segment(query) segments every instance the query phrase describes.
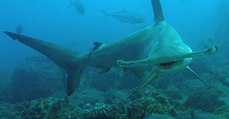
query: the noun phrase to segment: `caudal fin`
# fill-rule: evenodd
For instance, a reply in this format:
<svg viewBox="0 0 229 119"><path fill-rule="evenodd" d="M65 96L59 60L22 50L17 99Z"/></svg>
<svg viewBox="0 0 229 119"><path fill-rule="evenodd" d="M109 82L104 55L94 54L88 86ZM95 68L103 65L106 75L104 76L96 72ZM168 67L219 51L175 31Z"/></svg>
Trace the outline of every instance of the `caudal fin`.
<svg viewBox="0 0 229 119"><path fill-rule="evenodd" d="M160 0L151 0L151 3L153 8L155 21L157 23L161 21L164 21L164 17L160 2Z"/></svg>
<svg viewBox="0 0 229 119"><path fill-rule="evenodd" d="M67 73L68 74L67 85L67 94L68 96L72 94L77 86L79 86L81 74L83 70L83 68L81 64L79 62L80 57L79 56L76 52L73 52L73 51L59 46L54 44L50 43L37 39L14 33L10 32L3 32L6 34L10 37L15 40L17 40L26 45L32 48L51 59L53 61L60 67L64 69Z"/></svg>

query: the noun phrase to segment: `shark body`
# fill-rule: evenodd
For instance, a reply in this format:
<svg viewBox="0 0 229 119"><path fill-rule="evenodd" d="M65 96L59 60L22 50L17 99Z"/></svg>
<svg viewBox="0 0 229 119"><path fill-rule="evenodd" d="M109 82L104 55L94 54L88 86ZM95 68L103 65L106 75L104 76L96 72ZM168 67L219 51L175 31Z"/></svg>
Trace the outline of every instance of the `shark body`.
<svg viewBox="0 0 229 119"><path fill-rule="evenodd" d="M188 66L192 59L192 57L200 56L213 53L217 50L214 46L206 50L198 52L192 53L192 51L183 41L179 35L174 28L167 23L164 18L159 0L151 0L154 11L155 20L155 24L150 25L136 32L130 34L125 37L110 44L100 44L90 52L83 54L79 54L73 51L54 44L50 43L40 40L10 32L4 32L13 39L19 41L43 54L54 61L55 63L66 71L68 75L67 84L67 96L71 95L79 84L81 75L84 67L88 65L100 68L106 71L114 67L120 67L124 69L131 69L135 73L140 71L143 72L149 72L144 78L141 84L133 91L131 95L138 91L146 85L156 78L162 73L172 70L176 70L184 68Z"/></svg>

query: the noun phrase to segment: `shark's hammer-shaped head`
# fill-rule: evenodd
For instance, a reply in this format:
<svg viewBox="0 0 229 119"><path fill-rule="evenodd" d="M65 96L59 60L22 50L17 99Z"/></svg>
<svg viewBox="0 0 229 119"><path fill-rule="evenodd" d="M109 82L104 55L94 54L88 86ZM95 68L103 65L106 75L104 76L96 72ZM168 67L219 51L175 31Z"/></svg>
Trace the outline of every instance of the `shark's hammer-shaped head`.
<svg viewBox="0 0 229 119"><path fill-rule="evenodd" d="M149 70L149 67L146 69L151 71L152 67L156 67L163 72L165 71L174 70L178 70L184 68L189 65L192 59L192 57L182 57L180 56L185 55L191 53L192 53L192 51L190 47L184 43L180 36L179 35L174 28L170 26L167 22L163 21L162 21L158 23L154 25L153 25L152 29L147 32L151 32L148 34L154 34L152 35L148 35L147 38L150 42L147 46L147 51L148 55L144 58L138 60L132 61L117 60L117 65L123 67L132 67L144 65L145 66L152 66Z"/></svg>
<svg viewBox="0 0 229 119"><path fill-rule="evenodd" d="M149 57L149 63L151 63L153 64L163 72L174 70L177 70L185 68L191 63L192 59L192 57L187 58L183 57L184 58L179 58L179 56L189 54L187 53L192 53L192 51L186 44L182 43L181 43L178 45L169 46L166 48L166 52L163 53L163 51L158 53L161 53L159 57ZM154 55L153 53L152 56Z"/></svg>

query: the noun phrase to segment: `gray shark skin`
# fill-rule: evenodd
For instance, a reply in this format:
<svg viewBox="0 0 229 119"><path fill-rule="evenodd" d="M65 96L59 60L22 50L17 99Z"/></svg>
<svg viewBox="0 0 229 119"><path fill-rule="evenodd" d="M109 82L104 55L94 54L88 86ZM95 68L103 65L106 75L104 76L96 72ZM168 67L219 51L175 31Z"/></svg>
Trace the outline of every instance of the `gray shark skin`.
<svg viewBox="0 0 229 119"><path fill-rule="evenodd" d="M136 89L134 89L130 95L131 96L136 92L142 89L146 85L148 84L163 73L165 73L171 70L177 70L187 68L193 57L197 57L209 54L216 53L216 47L212 47L203 51L192 53L192 51L182 40L176 30L171 27L164 19L164 18L159 0L151 0L154 11L155 19L155 24L146 27L128 35L125 37L110 44L100 44L95 48L91 51L84 54L79 54L75 52L57 45L40 40L10 32L3 32L13 39L17 40L26 45L36 50L42 54L53 60L58 66L62 68L66 71L68 75L67 84L67 95L70 96L79 85L81 74L86 65L92 66L100 68L105 71L109 71L110 68L119 67L126 69L131 69L132 73L138 74L135 72L146 72L147 74L143 80Z"/></svg>

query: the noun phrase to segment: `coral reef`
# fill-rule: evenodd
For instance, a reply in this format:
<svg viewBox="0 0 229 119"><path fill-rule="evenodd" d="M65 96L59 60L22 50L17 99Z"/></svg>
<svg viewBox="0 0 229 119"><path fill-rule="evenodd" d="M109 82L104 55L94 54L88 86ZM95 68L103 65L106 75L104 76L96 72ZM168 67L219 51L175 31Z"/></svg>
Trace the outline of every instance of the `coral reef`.
<svg viewBox="0 0 229 119"><path fill-rule="evenodd" d="M97 103L101 103L104 102L105 99L104 94L103 92L95 90L96 89L91 88L87 88L83 90L79 90L75 95L73 94L69 100L69 102L76 105L83 106L87 104L91 104L93 105Z"/></svg>
<svg viewBox="0 0 229 119"><path fill-rule="evenodd" d="M161 96L157 93L152 93L151 96L148 96L137 99L131 100L127 103L126 104L120 103L109 104L103 103L98 103L92 104L88 103L79 107L68 103L67 99L50 97L31 101L22 103L12 106L13 105L7 106L9 104L4 104L5 106L1 105L2 109L4 106L5 112L0 110L2 115L0 115L3 118L10 117L14 116L15 118L30 119L73 119L71 118L78 119L137 119L144 118L146 114L165 114L174 115L176 114L172 106L169 102L165 97ZM8 114L9 110L13 110L10 112L15 112L13 113L9 113Z"/></svg>
<svg viewBox="0 0 229 119"><path fill-rule="evenodd" d="M29 103L23 103L17 108L23 111L20 111L20 116L24 119L70 119L74 118L77 119L81 119L82 117L82 113L80 108L76 106L69 105L66 100L67 99L63 99L50 97L49 98L36 100L32 101Z"/></svg>
<svg viewBox="0 0 229 119"><path fill-rule="evenodd" d="M50 97L49 98L43 99L34 100L30 102L20 103L22 104L18 105L17 109L20 113L20 115L19 116L24 119L70 119L74 118L76 119L80 119L82 118L81 113L81 109L76 106L69 105L65 99L62 99Z"/></svg>
<svg viewBox="0 0 229 119"><path fill-rule="evenodd" d="M77 97L61 98L56 98L52 97L44 98L39 99L16 104L0 103L0 118L31 119L93 119L143 119L147 118L151 119L156 118L177 118L175 119L189 118L193 116L200 118L220 117L220 119L227 119L228 116L226 112L228 107L224 105L217 105L221 102L213 99L214 102L211 101L215 93L200 91L200 93L193 93L186 101L186 107L179 104L180 107L174 105L174 102L170 100L156 91L152 91L152 87L148 86L146 89L130 98L125 100L121 98L122 96L126 97L126 93L122 93L116 90L112 90L106 93L110 94L100 95L98 91L97 94L92 94L100 97L91 102L88 98L86 101L85 97L79 98L70 101L69 99ZM89 95L92 95L91 92L95 93L97 92L90 90L83 92L79 93L78 97ZM106 103L107 97L112 97L115 101L107 101L110 103ZM200 101L205 104L210 105L207 107L200 104L194 104ZM202 111L197 112L194 110L201 110L212 112L210 113L206 113ZM85 100L83 102L79 101L78 103L71 103L77 100ZM203 92L207 96L202 96ZM197 98L201 100L193 100ZM199 108L199 105L204 106ZM90 97L91 100L94 97Z"/></svg>
<svg viewBox="0 0 229 119"><path fill-rule="evenodd" d="M168 99L162 96L157 93L151 93L150 96L145 96L138 99L134 100L128 104L127 108L127 112L128 118L133 119L139 119L143 118L146 114L167 114L175 116L176 114L175 109L174 111L173 107L168 100Z"/></svg>
<svg viewBox="0 0 229 119"><path fill-rule="evenodd" d="M154 84L149 85L128 99L128 95L129 89L135 87L140 80L135 80L135 76L131 75L126 77L123 81L119 76L117 70L113 70L109 73L105 74L93 74L96 69L87 69L84 73L83 77L84 79L79 90L75 91L75 93L67 99L63 98L51 97L56 95L56 92L64 91L65 79L65 75L62 70L61 70L52 63L48 61L30 59L24 63L19 65L11 78L12 74L0 74L1 78L7 80L0 80L0 101L6 101L0 103L0 118L7 119L79 119L147 119L174 118L178 119L195 118L212 118L229 119L229 114L228 102L229 92L225 82L227 82L227 75L223 75L223 72L228 72L224 67L214 73L200 73L201 78L202 77L212 86L211 89L207 88L203 83L196 79L196 77L191 74L171 73L171 75L165 76L155 80ZM219 77L220 74L223 80L220 81L213 78ZM13 104L6 103L11 99L9 94L11 94ZM207 66L203 69L208 69Z"/></svg>
<svg viewBox="0 0 229 119"><path fill-rule="evenodd" d="M126 109L124 105L118 104L110 104L98 103L94 105L86 104L83 108L83 115L84 119L124 119L128 118L126 116Z"/></svg>

